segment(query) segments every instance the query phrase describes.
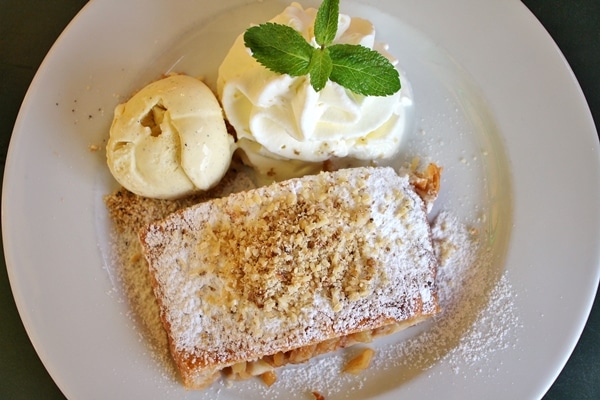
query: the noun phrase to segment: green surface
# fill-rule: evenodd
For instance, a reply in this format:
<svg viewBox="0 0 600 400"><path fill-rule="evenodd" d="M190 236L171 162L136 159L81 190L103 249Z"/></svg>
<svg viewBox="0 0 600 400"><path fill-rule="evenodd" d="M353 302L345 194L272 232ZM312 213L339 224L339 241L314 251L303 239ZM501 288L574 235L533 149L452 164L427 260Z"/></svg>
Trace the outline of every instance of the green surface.
<svg viewBox="0 0 600 400"><path fill-rule="evenodd" d="M37 69L53 43L68 23L87 2L82 0L51 0L45 1L23 0L0 0L0 155L3 174L7 148L14 123L21 103ZM523 0L543 24L557 43L571 66L586 96L597 126L600 126L600 0ZM10 290L4 258L2 254L0 275L0 399L64 399L39 359L27 336L20 319ZM600 303L597 297L587 325L575 350L565 368L544 399L548 400L571 399L600 399Z"/></svg>

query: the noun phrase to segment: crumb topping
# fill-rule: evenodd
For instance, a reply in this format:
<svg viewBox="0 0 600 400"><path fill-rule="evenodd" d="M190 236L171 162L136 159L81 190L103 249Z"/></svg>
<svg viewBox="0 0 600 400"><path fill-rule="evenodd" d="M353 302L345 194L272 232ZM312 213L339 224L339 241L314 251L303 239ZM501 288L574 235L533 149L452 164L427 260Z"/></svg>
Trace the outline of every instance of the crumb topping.
<svg viewBox="0 0 600 400"><path fill-rule="evenodd" d="M374 281L386 279L385 269L381 268L380 261L374 257L376 244L386 242L384 238L368 226L373 224L369 210L372 200L366 189L365 180L357 182L357 187L350 188L351 196L335 190L332 183L321 177L314 189L303 188L297 192L290 190L285 195L258 197L258 192L245 196L243 205L229 213L228 217L202 227L199 235L204 238L198 245L198 254L202 256L196 261L198 268L193 273L217 273L224 281L233 283L217 296L211 296L212 287L205 287L201 296L208 299L206 307L224 303L233 314L240 308L259 307L266 315L297 319L301 310L312 305L314 296L318 294L329 301L334 312L340 310L344 299L355 301L367 296L372 292ZM354 234L356 230L366 229L376 241L371 238ZM346 221L346 224L332 224L333 220ZM245 218L250 211L255 217ZM351 204L344 204L350 198L354 200ZM267 207L260 207L260 203L267 203ZM215 266L214 260L220 260Z"/></svg>

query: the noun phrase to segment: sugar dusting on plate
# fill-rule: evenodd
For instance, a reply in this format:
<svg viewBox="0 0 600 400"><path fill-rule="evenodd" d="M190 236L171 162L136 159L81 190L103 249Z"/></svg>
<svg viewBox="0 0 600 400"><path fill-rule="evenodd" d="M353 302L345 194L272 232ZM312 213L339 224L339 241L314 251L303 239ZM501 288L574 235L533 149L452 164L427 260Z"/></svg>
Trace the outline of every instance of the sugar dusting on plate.
<svg viewBox="0 0 600 400"><path fill-rule="evenodd" d="M343 366L364 344L315 358L304 364L287 366L277 370L278 380L270 389L257 379L243 382L218 382L206 391L195 393L201 398L283 398L312 399L312 391L322 393L326 399L341 398L355 398L359 395L385 392L386 388L396 388L416 378L434 379L443 374L487 377L491 378L498 367L489 362L492 353L516 347L520 323L514 301L514 294L507 276L495 266L497 261L484 235L469 227L448 211L440 211L432 223L432 232L437 255L441 264L437 277L438 293L442 312L431 321L367 345L377 351L370 368L357 376L342 373ZM159 311L150 286L149 274L141 257L137 234L140 226L200 199L171 203L134 197L125 198L111 194L106 199L109 210L120 213L113 240L114 263L120 278L120 282L131 303L130 317L141 341L146 342L152 359L156 361L162 382L169 382L169 390L186 392L180 384L168 350L168 342L159 317ZM251 178L237 171L224 185L215 189L211 196L224 195L228 192L246 189L252 186ZM382 386L380 376L392 374L395 379Z"/></svg>
<svg viewBox="0 0 600 400"><path fill-rule="evenodd" d="M480 242L481 235L460 222L453 214L443 210L436 218L432 226L433 239L440 262L437 280L439 299L443 312L435 317L428 328L419 334L402 342L396 343L383 350L382 358L378 359L380 368L397 368L401 371L419 369L423 371L431 369L432 362L445 361L450 366L453 373L460 374L485 373L487 369L496 367L487 364L490 354L515 346L520 323L513 299L514 295L508 278L505 273L494 267L495 259L488 245Z"/></svg>

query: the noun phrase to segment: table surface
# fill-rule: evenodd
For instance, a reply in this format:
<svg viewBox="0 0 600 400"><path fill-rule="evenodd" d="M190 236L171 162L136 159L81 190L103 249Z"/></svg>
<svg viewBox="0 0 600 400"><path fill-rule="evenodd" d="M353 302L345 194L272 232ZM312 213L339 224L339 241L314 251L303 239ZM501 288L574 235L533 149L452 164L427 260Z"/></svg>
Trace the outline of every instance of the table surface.
<svg viewBox="0 0 600 400"><path fill-rule="evenodd" d="M0 157L3 175L6 156L12 130L20 106L29 85L42 60L58 36L70 21L87 2L83 0L0 0L0 137ZM568 61L585 94L597 127L600 127L600 0L522 0L525 4L541 22L556 42ZM12 296L2 252L0 274L0 399L65 399L42 364L29 340L22 324ZM587 324L575 350L561 374L544 398L548 400L569 399L600 399L600 296L597 296Z"/></svg>

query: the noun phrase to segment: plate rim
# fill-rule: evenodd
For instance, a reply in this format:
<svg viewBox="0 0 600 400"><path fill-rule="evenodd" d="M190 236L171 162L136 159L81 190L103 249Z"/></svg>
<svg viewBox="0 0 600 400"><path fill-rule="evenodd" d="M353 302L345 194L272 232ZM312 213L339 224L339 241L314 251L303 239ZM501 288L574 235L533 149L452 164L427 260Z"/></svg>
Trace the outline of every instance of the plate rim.
<svg viewBox="0 0 600 400"><path fill-rule="evenodd" d="M5 256L9 278L19 313L31 340L43 363L52 375L52 362L43 357L44 351L34 331L35 323L30 320L31 316L25 306L24 294L17 284L19 280L18 273L13 265L13 248L15 244L11 242L11 236L9 231L5 231L7 225L5 222L10 220L9 211L6 193L13 180L11 168L9 168L13 163L14 151L13 139L12 137L7 156L4 180L2 192L2 220L3 238L5 246ZM35 76L23 102L13 133L13 137L19 136L22 128L24 116L31 105L34 90L47 63L53 56L54 48L60 44L64 37L68 35L73 26L79 23L86 13L90 13L91 6L100 2L96 1L86 5L58 38L56 43L47 55ZM546 391L563 368L572 352L583 329L598 290L593 290L587 297L588 309L580 316L581 324L573 330L571 336L576 340L571 340L570 350L564 354L562 365L556 367L556 372L545 389ZM562 56L558 47L530 11L521 2L513 2L520 4L529 15L538 25L537 29L542 29L547 35L547 40L550 40L556 52ZM595 128L590 111L582 91L573 75L570 76L579 91L585 105L589 118L588 123L595 132ZM595 287L597 288L600 277L600 265L596 265ZM596 166L600 166L600 162L596 143ZM566 69L572 73L567 62L563 57L563 62ZM381 5L386 1L380 1ZM507 3L509 8L513 6Z"/></svg>

